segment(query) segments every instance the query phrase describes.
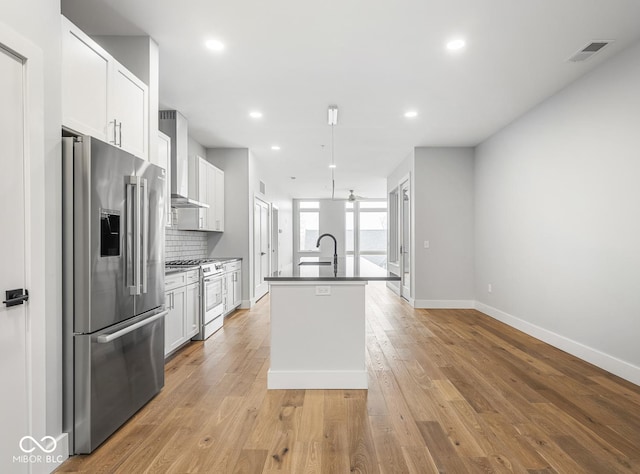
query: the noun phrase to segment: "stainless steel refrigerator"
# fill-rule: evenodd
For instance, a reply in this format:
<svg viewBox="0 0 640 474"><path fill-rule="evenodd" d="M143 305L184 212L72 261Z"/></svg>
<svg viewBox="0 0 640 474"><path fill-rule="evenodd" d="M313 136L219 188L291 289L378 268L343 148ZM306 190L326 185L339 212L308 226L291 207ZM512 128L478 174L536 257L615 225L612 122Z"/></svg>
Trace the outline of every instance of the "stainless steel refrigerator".
<svg viewBox="0 0 640 474"><path fill-rule="evenodd" d="M164 387L164 284L164 210L165 170L90 136L63 138L63 273L64 427L71 437L70 449L74 453L90 453Z"/></svg>

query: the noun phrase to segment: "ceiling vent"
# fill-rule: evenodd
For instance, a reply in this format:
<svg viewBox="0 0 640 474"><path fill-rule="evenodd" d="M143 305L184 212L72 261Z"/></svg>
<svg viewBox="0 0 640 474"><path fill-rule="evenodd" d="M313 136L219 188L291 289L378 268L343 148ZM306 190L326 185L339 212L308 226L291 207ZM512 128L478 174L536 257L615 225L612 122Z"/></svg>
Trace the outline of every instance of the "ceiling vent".
<svg viewBox="0 0 640 474"><path fill-rule="evenodd" d="M573 62L579 62L587 60L600 51L606 46L612 42L612 40L598 40L596 41L592 41L568 58L568 61Z"/></svg>

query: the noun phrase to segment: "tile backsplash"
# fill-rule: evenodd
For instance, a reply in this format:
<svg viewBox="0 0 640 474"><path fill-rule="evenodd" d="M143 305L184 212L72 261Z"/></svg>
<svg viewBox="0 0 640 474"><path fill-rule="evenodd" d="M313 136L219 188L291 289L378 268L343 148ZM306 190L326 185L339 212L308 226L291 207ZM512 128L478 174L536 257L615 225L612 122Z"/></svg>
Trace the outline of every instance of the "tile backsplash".
<svg viewBox="0 0 640 474"><path fill-rule="evenodd" d="M165 228L165 261L184 259L193 259L206 258L208 255L208 234L204 232L179 230L174 228Z"/></svg>

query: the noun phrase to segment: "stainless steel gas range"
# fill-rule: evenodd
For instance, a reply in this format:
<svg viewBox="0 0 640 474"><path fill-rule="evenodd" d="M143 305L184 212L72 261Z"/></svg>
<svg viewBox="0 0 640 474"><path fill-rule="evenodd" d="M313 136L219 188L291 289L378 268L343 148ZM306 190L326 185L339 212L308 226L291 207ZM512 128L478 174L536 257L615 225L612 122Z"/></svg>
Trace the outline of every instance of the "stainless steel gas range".
<svg viewBox="0 0 640 474"><path fill-rule="evenodd" d="M199 266L200 270L201 299L200 324L200 332L192 339L197 340L205 340L223 326L223 263L215 259L207 258L209 259L177 260L166 262L165 268L185 268Z"/></svg>

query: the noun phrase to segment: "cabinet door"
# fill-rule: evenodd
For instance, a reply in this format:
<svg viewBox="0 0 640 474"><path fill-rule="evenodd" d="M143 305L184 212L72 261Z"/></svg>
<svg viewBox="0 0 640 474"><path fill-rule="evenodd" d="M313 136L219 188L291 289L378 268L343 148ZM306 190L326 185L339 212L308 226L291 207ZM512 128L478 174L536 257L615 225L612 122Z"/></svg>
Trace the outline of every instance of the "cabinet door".
<svg viewBox="0 0 640 474"><path fill-rule="evenodd" d="M170 162L171 142L171 138L162 132L158 132L158 146L157 161L153 163L165 169L165 227L172 227L171 198L171 167Z"/></svg>
<svg viewBox="0 0 640 474"><path fill-rule="evenodd" d="M200 324L200 286L198 282L194 284L191 284L186 287L186 298L185 327L186 329L185 340L189 339L198 333Z"/></svg>
<svg viewBox="0 0 640 474"><path fill-rule="evenodd" d="M186 310L186 287L181 287L166 293L167 308L169 312L165 317L165 356L181 345L184 341L185 330L184 317Z"/></svg>
<svg viewBox="0 0 640 474"><path fill-rule="evenodd" d="M242 275L241 270L237 270L233 272L233 288L234 286L233 295L234 295L233 304L234 307L240 306L242 302Z"/></svg>
<svg viewBox="0 0 640 474"><path fill-rule="evenodd" d="M200 157L198 160L198 200L203 203L210 204L209 199L209 193L208 191L211 180L209 175L211 166L205 159ZM203 230L210 230L212 220L210 217L210 212L211 206L208 208L198 210L199 216L199 228Z"/></svg>
<svg viewBox="0 0 640 474"><path fill-rule="evenodd" d="M113 135L107 136L109 90L108 89L110 56L90 38L64 17L62 19L62 124L76 132L93 136L101 140L113 143Z"/></svg>
<svg viewBox="0 0 640 474"><path fill-rule="evenodd" d="M223 295L224 307L224 312L225 314L231 310L233 306L233 272L229 272L225 274L225 282Z"/></svg>
<svg viewBox="0 0 640 474"><path fill-rule="evenodd" d="M224 171L214 167L214 222L213 230L223 232L224 230Z"/></svg>
<svg viewBox="0 0 640 474"><path fill-rule="evenodd" d="M113 88L112 99L110 103L109 113L110 127L114 126L114 134L116 141L116 145L143 159L147 159L148 155L148 89L146 85L118 63L113 60L112 84Z"/></svg>

